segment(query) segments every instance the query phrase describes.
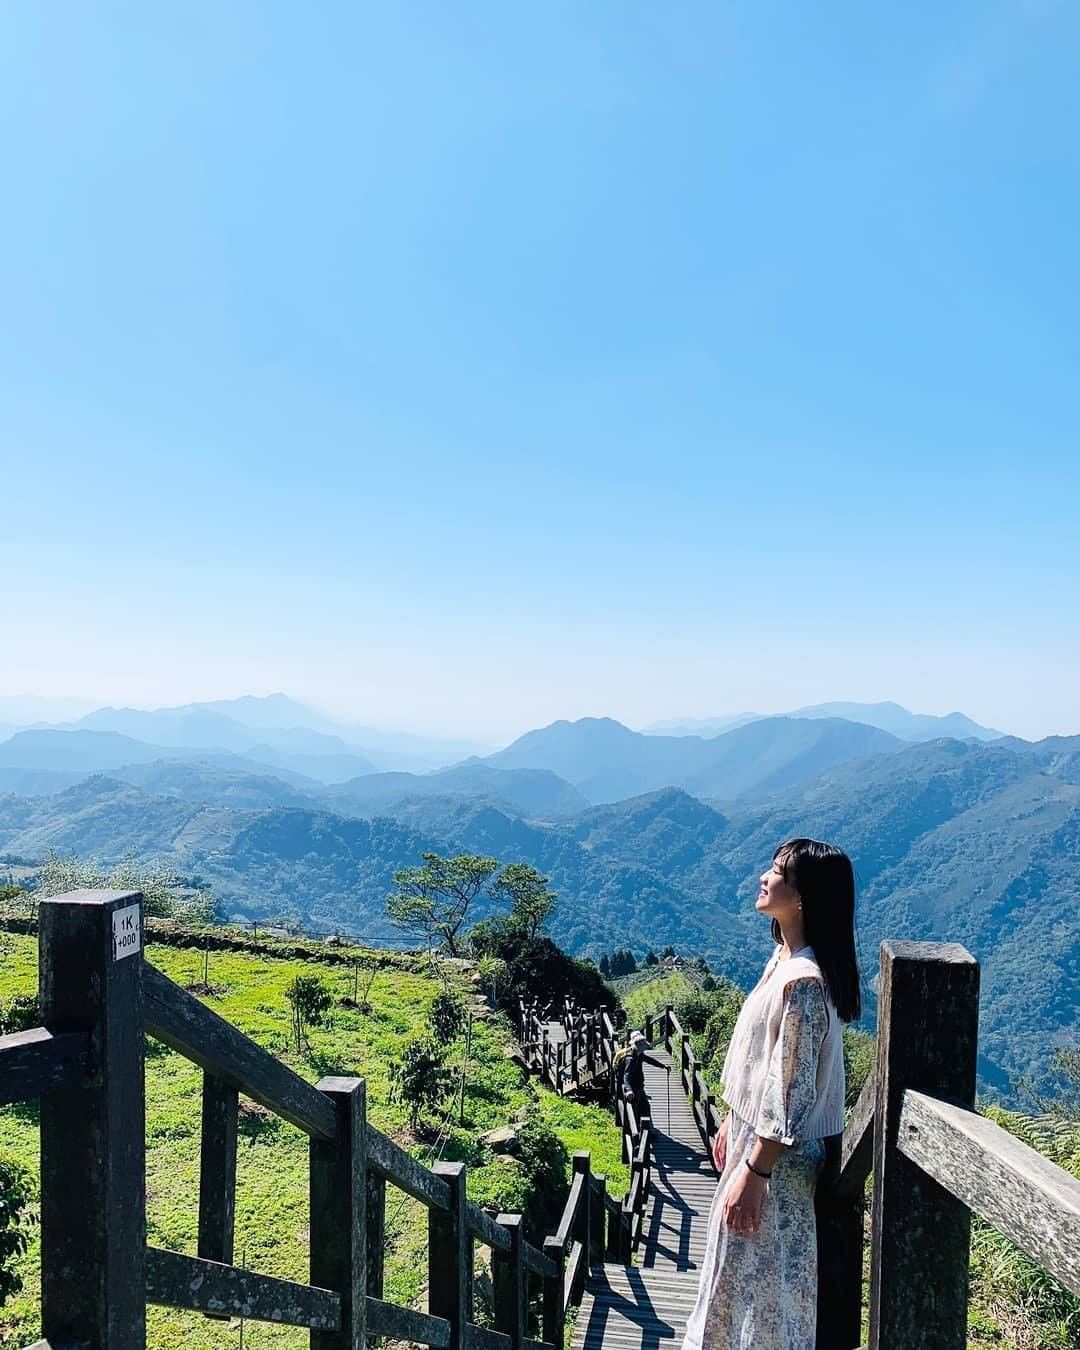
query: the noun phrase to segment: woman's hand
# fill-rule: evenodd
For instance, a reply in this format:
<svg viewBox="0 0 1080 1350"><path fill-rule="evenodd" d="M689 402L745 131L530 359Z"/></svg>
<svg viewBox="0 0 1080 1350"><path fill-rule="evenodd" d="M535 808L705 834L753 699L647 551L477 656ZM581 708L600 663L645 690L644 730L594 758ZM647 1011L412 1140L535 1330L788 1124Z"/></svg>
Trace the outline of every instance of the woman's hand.
<svg viewBox="0 0 1080 1350"><path fill-rule="evenodd" d="M767 1186L766 1179L757 1176L746 1167L742 1167L732 1179L725 1196L723 1212L724 1221L734 1234L748 1236L756 1234L760 1227Z"/></svg>
<svg viewBox="0 0 1080 1350"><path fill-rule="evenodd" d="M712 1148L712 1158L717 1171L722 1174L726 1163L727 1150L730 1116L726 1116L713 1139Z"/></svg>

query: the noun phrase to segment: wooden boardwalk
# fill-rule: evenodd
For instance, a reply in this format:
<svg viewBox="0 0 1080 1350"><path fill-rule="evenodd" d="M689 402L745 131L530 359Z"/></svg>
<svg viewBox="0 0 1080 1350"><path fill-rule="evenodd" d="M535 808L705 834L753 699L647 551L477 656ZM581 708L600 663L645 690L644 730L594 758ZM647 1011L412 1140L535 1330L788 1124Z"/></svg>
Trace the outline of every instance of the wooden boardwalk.
<svg viewBox="0 0 1080 1350"><path fill-rule="evenodd" d="M592 1267L573 1331L571 1350L650 1350L681 1341L695 1299L705 1247L708 1214L717 1180L676 1071L669 1077L663 1068L645 1065L646 1091L650 1095L653 1127L652 1183L635 1267L607 1264ZM650 1052L653 1058L668 1061L663 1050Z"/></svg>

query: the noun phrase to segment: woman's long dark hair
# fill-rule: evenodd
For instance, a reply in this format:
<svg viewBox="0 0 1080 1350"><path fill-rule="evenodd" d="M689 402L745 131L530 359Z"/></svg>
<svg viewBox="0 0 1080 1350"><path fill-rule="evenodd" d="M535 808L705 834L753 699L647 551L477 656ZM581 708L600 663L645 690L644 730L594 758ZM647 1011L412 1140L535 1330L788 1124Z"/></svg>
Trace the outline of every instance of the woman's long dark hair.
<svg viewBox="0 0 1080 1350"><path fill-rule="evenodd" d="M853 868L849 857L839 847L807 838L794 838L780 845L773 854L773 861L781 863L785 879L798 893L801 900L806 942L813 950L825 980L829 995L841 1019L846 1022L856 1021L861 1015L860 985L854 934L855 884ZM779 943L783 938L775 918L772 924L773 937Z"/></svg>

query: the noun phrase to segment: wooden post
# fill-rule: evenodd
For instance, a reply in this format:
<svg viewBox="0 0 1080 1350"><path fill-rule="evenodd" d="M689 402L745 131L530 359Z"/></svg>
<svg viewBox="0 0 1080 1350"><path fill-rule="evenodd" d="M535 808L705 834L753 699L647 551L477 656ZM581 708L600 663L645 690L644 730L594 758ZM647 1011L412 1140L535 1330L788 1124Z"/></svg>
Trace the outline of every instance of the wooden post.
<svg viewBox="0 0 1080 1350"><path fill-rule="evenodd" d="M589 1265L602 1263L605 1258L606 1208L606 1174L593 1174L590 1192L590 1200L592 1208L590 1220L590 1232L592 1247L589 1257Z"/></svg>
<svg viewBox="0 0 1080 1350"><path fill-rule="evenodd" d="M653 1016L650 1012L645 1018L643 1028L643 1033L647 1041L652 1042L653 1036Z"/></svg>
<svg viewBox="0 0 1080 1350"><path fill-rule="evenodd" d="M564 1335L563 1281L564 1273L564 1252L561 1244L553 1235L544 1238L543 1251L556 1266L555 1276L544 1276L543 1285L542 1339L552 1344L556 1350L562 1350Z"/></svg>
<svg viewBox="0 0 1080 1350"><path fill-rule="evenodd" d="M41 1097L41 1320L43 1341L52 1344L79 1344L91 1350L143 1350L145 1343L145 1124L142 971L142 895L137 892L85 890L43 900L39 912L39 997L43 1023L50 1032L90 1032L94 1073L87 1086L56 1091Z"/></svg>
<svg viewBox="0 0 1080 1350"><path fill-rule="evenodd" d="M579 1305L584 1292L586 1278L590 1263L592 1207L591 1200L591 1156L589 1151L575 1151L572 1156L573 1176L583 1175L581 1199L571 1230L574 1237L581 1245L583 1249L581 1261L578 1268L578 1276L573 1294L573 1303Z"/></svg>
<svg viewBox="0 0 1080 1350"><path fill-rule="evenodd" d="M310 1339L311 1350L363 1350L366 1340L366 1099L364 1079L325 1077L315 1086L334 1102L338 1116L335 1140L311 1139L309 1152L310 1230L310 1277L313 1285L334 1290L341 1298L341 1328L336 1332L311 1330Z"/></svg>
<svg viewBox="0 0 1080 1350"><path fill-rule="evenodd" d="M511 1243L509 1253L492 1248L492 1274L494 1293L494 1307L495 1329L510 1336L511 1344L510 1350L521 1350L527 1335L527 1305L528 1301L527 1270L524 1259L523 1215L518 1214L500 1214L496 1220L508 1233Z"/></svg>
<svg viewBox="0 0 1080 1350"><path fill-rule="evenodd" d="M203 1073L202 1126L200 1145L200 1174L198 1256L227 1266L233 1263L238 1115L238 1091L210 1073Z"/></svg>
<svg viewBox="0 0 1080 1350"><path fill-rule="evenodd" d="M385 1259L385 1225L386 1179L369 1167L366 1177L366 1243L367 1273L366 1286L368 1295L379 1299L383 1297Z"/></svg>
<svg viewBox="0 0 1080 1350"><path fill-rule="evenodd" d="M689 1033L683 1032L680 1039L680 1077L685 1088L689 1090L689 1069L692 1053Z"/></svg>
<svg viewBox="0 0 1080 1350"><path fill-rule="evenodd" d="M673 1004L667 1003L664 1010L664 1039L665 1049L670 1055L672 1047L672 1042L673 1028L672 1024Z"/></svg>
<svg viewBox="0 0 1080 1350"><path fill-rule="evenodd" d="M614 1263L622 1262L622 1207L612 1196L611 1202L607 1209L607 1222L605 1260Z"/></svg>
<svg viewBox="0 0 1080 1350"><path fill-rule="evenodd" d="M466 1167L461 1162L436 1162L432 1170L447 1182L450 1189L450 1207L448 1211L429 1208L429 1278L428 1311L432 1315L444 1318L451 1324L448 1350L465 1350L465 1334L472 1280L472 1244L466 1218Z"/></svg>
<svg viewBox="0 0 1080 1350"><path fill-rule="evenodd" d="M959 944L885 941L881 947L875 1111L869 1350L961 1350L965 1348L969 1270L970 1211L896 1149L902 1094L908 1088L971 1105L974 1100L977 1041L979 969L973 957Z"/></svg>
<svg viewBox="0 0 1080 1350"><path fill-rule="evenodd" d="M213 1075L204 1072L203 1079L200 1166L198 1256L227 1266L233 1263L235 1217L236 1163L239 1103L237 1090ZM229 1320L228 1313L205 1313L212 1320Z"/></svg>

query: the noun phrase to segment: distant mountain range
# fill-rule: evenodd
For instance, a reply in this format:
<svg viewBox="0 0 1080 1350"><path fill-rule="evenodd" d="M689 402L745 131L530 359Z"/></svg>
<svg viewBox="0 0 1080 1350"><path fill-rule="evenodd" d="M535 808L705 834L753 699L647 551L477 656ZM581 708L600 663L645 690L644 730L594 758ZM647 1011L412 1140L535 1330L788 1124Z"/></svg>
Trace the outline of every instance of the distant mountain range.
<svg viewBox="0 0 1080 1350"><path fill-rule="evenodd" d="M958 711L944 716L913 713L894 702L867 703L849 702L831 702L798 709L783 715L795 719L843 719L877 727L903 740L916 742L948 737L988 741L999 738L1003 733L982 726ZM714 736L765 718L768 714L746 713L735 716L706 719L677 719L654 724L644 729L646 734L677 736Z"/></svg>
<svg viewBox="0 0 1080 1350"><path fill-rule="evenodd" d="M55 768L61 758L78 758L73 746L64 751L46 750L47 742L25 740L26 732L112 733L190 759L194 751L201 758L230 752L269 767L332 784L381 770L429 771L455 763L466 757L487 752L488 747L462 740L433 738L348 725L281 693L262 698L252 696L152 710L106 707L83 713L73 720L51 722L28 714L72 707L73 700L0 699L0 749L17 736L23 737L0 765L28 770ZM99 743L106 756L87 768L112 768L113 755L105 741ZM127 763L142 762L145 756L138 750Z"/></svg>
<svg viewBox="0 0 1080 1350"><path fill-rule="evenodd" d="M811 721L786 718L761 719L709 739L693 736L660 736L634 732L610 718L562 721L529 733L483 762L496 767L547 769L562 776L594 804L615 801L668 786L680 787L698 796L728 801L782 788L849 759L900 750L904 743L881 729L839 719Z"/></svg>
<svg viewBox="0 0 1080 1350"><path fill-rule="evenodd" d="M643 950L668 943L708 956L721 972L752 982L769 947L765 927L752 910L756 879L778 841L800 832L837 840L852 853L859 879L860 949L869 982L882 936L959 940L983 961L981 1082L1001 1091L1020 1073L1044 1074L1052 1048L1080 1037L1080 739L901 742L885 732L833 719L762 719L713 740L647 737L601 719L533 732L501 754L433 774L374 773L334 786L298 776L288 782L266 766L226 752L210 760L167 758L168 747L144 745L136 762L131 741L114 732L65 732L76 758L104 745L125 764L42 796L0 796L0 854L34 860L53 847L111 861L131 852L210 882L228 914L295 919L389 937L383 905L394 872L428 849L480 851L531 862L549 875L561 898L553 932L571 950L595 955L617 944ZM621 774L642 782L675 770L694 783L723 784L727 800L710 804L676 785L590 805L583 796L609 792ZM35 770L0 760L0 773L54 776L86 769L66 767L54 760Z"/></svg>

